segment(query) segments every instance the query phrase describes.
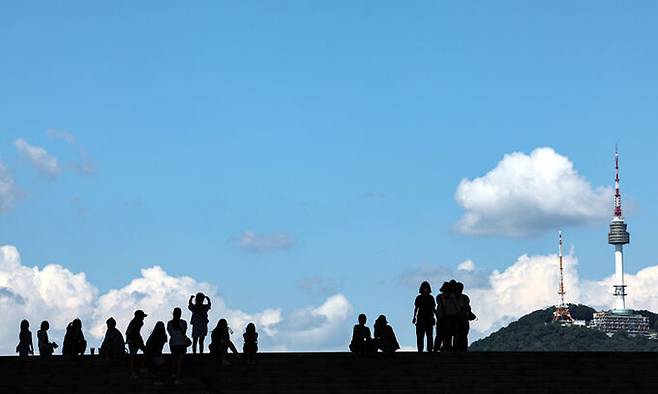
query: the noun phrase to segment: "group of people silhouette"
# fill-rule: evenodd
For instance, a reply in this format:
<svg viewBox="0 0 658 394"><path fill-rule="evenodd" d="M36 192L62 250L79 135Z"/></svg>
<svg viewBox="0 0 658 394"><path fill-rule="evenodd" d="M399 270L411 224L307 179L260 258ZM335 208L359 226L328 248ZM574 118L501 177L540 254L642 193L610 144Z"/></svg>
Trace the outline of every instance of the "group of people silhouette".
<svg viewBox="0 0 658 394"><path fill-rule="evenodd" d="M477 318L471 309L469 297L463 293L464 285L458 281L452 280L443 284L438 295L434 299L430 283L424 280L419 287L419 295L415 298L412 322L416 327L417 346L418 352L439 352L467 351L468 343L469 322ZM389 354L394 352L400 348L393 329L388 323L385 315L380 315L374 323L374 335L371 336L370 329L366 326L367 318L365 314L359 314L358 323L354 327L349 349L354 353L361 355L382 351ZM434 332L435 325L437 333L435 337Z"/></svg>
<svg viewBox="0 0 658 394"><path fill-rule="evenodd" d="M183 357L190 345L194 354L204 352L204 340L208 333L208 313L211 308L211 300L201 292L190 297L188 305L191 315L190 322L192 326L191 339L187 334L187 322L182 319L182 309L177 307L173 309L171 320L166 323L157 320L145 343L140 332L148 315L142 310L136 310L126 330L125 336L116 328L117 322L112 316L106 320L107 329L99 351L100 356L109 359L120 359L129 358L132 374L135 375L139 367L150 371L156 379L155 383L161 383L160 377L166 374L166 362L163 356L164 345L168 342L170 351L173 356L171 370L175 383L180 383ZM239 353L230 337L233 332L229 327L226 319L221 318L211 334L211 342L208 347L210 353L218 356L222 363L228 363L225 357L229 350L235 354ZM88 346L83 333L81 320L76 318L67 325L62 348L62 355L69 357L76 357L84 354ZM243 335L244 343L243 350L245 361L253 362L258 351L258 335L254 323L248 323ZM28 320L23 320L20 325L19 342L15 350L21 358L35 354ZM50 341L48 335L49 325L48 321L43 321L37 333L39 354L43 357L50 357L58 347L56 343ZM141 351L145 356L145 365L139 366L135 356Z"/></svg>

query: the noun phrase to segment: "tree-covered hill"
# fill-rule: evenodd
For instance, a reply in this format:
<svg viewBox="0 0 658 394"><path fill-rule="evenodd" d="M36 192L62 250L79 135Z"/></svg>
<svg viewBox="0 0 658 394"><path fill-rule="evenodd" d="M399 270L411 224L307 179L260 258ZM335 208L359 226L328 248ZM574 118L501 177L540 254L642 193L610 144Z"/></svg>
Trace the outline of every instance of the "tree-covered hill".
<svg viewBox="0 0 658 394"><path fill-rule="evenodd" d="M564 327L557 323L552 322L554 307L535 311L482 339L475 342L470 346L470 351L658 351L658 340L653 340L642 337L630 337L621 332L609 338L605 333L580 326L574 326ZM577 320L591 321L595 309L584 305L570 305L571 315ZM658 315L648 311L636 311L640 314L649 317L652 330L658 328Z"/></svg>

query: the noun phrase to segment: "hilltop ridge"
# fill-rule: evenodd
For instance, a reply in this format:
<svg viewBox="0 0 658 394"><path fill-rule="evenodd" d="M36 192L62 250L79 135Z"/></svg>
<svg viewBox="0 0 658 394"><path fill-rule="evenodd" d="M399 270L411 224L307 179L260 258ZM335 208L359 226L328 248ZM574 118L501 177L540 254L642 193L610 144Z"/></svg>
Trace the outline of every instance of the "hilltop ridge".
<svg viewBox="0 0 658 394"><path fill-rule="evenodd" d="M472 343L468 350L475 351L658 351L658 340L654 340L643 337L630 337L624 333L618 333L610 337L604 333L596 330L580 326L562 326L557 323L552 322L554 307L550 307L531 312L488 336ZM570 312L574 319L588 322L592 319L595 309L585 305L579 305L569 304ZM651 329L655 331L658 327L658 315L650 311L642 310L635 312L649 318Z"/></svg>

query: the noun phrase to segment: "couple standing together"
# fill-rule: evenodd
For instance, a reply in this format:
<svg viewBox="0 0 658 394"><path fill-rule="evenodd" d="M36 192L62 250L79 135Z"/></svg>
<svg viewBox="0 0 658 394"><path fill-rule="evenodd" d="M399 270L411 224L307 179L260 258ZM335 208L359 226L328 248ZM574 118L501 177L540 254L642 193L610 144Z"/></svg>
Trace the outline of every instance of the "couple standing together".
<svg viewBox="0 0 658 394"><path fill-rule="evenodd" d="M444 282L435 301L429 282L425 281L420 284L419 293L415 300L412 323L416 325L417 346L418 352L424 352L425 341L427 345L427 351L466 351L468 346L467 338L470 327L469 321L475 320L476 316L471 311L469 296L463 294L464 285L452 279L450 282ZM434 328L435 324L437 328L437 335L434 339Z"/></svg>

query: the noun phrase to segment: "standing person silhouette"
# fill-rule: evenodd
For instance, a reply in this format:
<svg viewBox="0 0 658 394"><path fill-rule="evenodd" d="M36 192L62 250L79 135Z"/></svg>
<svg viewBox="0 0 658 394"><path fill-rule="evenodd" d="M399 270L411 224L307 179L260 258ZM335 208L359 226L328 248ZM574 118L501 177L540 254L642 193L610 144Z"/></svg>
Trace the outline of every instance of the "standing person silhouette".
<svg viewBox="0 0 658 394"><path fill-rule="evenodd" d="M62 348L62 354L69 357L83 355L86 349L87 345L82 329L82 323L80 319L76 318L71 322L67 326Z"/></svg>
<svg viewBox="0 0 658 394"><path fill-rule="evenodd" d="M392 327L388 323L385 315L380 315L375 322L374 327L374 333L375 341L377 348L381 350L387 354L391 354L400 348L399 344L397 340Z"/></svg>
<svg viewBox="0 0 658 394"><path fill-rule="evenodd" d="M443 345L444 334L446 330L446 326L444 316L442 309L442 301L447 295L449 291L450 287L449 282L444 282L439 290L440 293L436 296L436 311L435 313L437 318L436 329L436 334L434 347L434 351L438 352L439 351L444 350Z"/></svg>
<svg viewBox="0 0 658 394"><path fill-rule="evenodd" d="M37 333L38 343L39 352L42 357L50 357L58 346L55 342L50 342L49 340L48 333L49 325L48 321L42 321L40 328Z"/></svg>
<svg viewBox="0 0 658 394"><path fill-rule="evenodd" d="M16 351L21 358L26 358L30 355L34 355L33 343L32 338L32 334L29 330L29 322L26 320L22 320L20 324L19 341L18 345L16 347Z"/></svg>
<svg viewBox="0 0 658 394"><path fill-rule="evenodd" d="M417 346L418 352L423 352L424 348L424 342L425 336L427 343L427 352L433 352L433 334L435 323L435 312L436 304L434 298L431 294L432 291L429 282L423 281L419 288L419 294L416 298L414 304L414 310L412 323L416 325Z"/></svg>
<svg viewBox="0 0 658 394"><path fill-rule="evenodd" d="M455 286L455 292L459 300L460 311L459 316L459 320L456 328L455 337L455 351L467 352L468 348L468 333L470 329L470 325L469 321L473 320L477 317L472 312L470 304L470 299L467 295L463 294L464 284L458 281Z"/></svg>
<svg viewBox="0 0 658 394"><path fill-rule="evenodd" d="M133 319L130 322L126 330L126 342L128 346L130 356L131 372L134 378L136 375L136 356L139 350L145 351L145 347L143 339L141 335L141 329L144 324L144 319L147 315L141 310L135 310Z"/></svg>
<svg viewBox="0 0 658 394"><path fill-rule="evenodd" d="M199 352L203 354L204 346L204 340L208 332L208 312L211 308L211 302L209 298L200 292L195 295L190 296L188 303L188 309L192 312L192 316L190 322L192 326L192 349L194 354L196 354L197 342L199 345ZM207 304L204 304L204 300L208 300Z"/></svg>
<svg viewBox="0 0 658 394"><path fill-rule="evenodd" d="M243 347L243 352L248 363L249 362L255 362L255 356L258 350L258 334L254 323L250 322L246 327L245 333L243 335L244 344Z"/></svg>
<svg viewBox="0 0 658 394"><path fill-rule="evenodd" d="M441 321L442 339L442 351L455 351L462 340L459 336L463 329L463 324L466 314L466 309L464 304L464 300L458 292L458 287L457 282L453 279L442 287L442 292L438 297L437 315Z"/></svg>
<svg viewBox="0 0 658 394"><path fill-rule="evenodd" d="M186 321L181 318L182 312L180 308L176 307L173 311L171 320L167 323L167 331L170 337L169 342L170 350L173 356L173 368L175 380L174 384L182 384L181 376L183 357L186 352L187 347L191 346L191 340L186 336L187 325Z"/></svg>

